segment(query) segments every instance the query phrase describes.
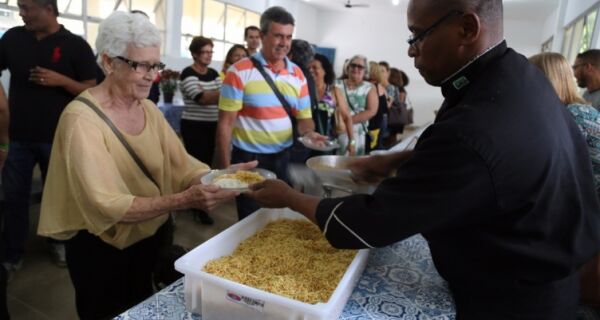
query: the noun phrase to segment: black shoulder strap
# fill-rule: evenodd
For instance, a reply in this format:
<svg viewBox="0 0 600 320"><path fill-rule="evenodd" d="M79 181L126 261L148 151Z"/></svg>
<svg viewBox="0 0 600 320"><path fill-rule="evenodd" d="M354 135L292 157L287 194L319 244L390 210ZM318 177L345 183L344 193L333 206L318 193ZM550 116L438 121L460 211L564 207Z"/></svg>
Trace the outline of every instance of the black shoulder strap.
<svg viewBox="0 0 600 320"><path fill-rule="evenodd" d="M279 100L293 122L294 118L291 107L289 103L281 93L273 81L271 77L267 74L262 65L255 57L250 57L251 61L252 61L255 68L259 71L274 93Z"/></svg>
<svg viewBox="0 0 600 320"><path fill-rule="evenodd" d="M348 105L351 109L352 111L356 113L356 111L354 107L350 101L347 90L345 82L345 80L342 80L342 83L346 99Z"/></svg>
<svg viewBox="0 0 600 320"><path fill-rule="evenodd" d="M133 159L142 171L160 190L159 186L141 160L126 140L122 134L110 119L97 107L89 100L80 96L74 99L83 103L92 109L99 117L105 121L107 125L111 128L114 133L129 153Z"/></svg>

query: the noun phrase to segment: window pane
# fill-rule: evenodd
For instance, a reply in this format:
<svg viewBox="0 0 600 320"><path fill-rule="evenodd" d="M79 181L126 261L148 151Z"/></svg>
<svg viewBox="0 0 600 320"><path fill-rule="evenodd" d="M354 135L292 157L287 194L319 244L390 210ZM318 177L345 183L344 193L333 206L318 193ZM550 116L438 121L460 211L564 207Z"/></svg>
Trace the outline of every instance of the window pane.
<svg viewBox="0 0 600 320"><path fill-rule="evenodd" d="M196 35L200 34L200 26L202 15L202 1L196 0L183 0L183 11L181 25L181 33L183 34ZM183 50L182 53L187 52L187 48L184 52ZM183 40L182 45L183 47Z"/></svg>
<svg viewBox="0 0 600 320"><path fill-rule="evenodd" d="M2 34L9 29L16 26L23 25L23 24L22 20L19 15L16 11L2 9L1 11L0 9L0 30L1 34Z"/></svg>
<svg viewBox="0 0 600 320"><path fill-rule="evenodd" d="M572 39L573 31L573 26L569 27L565 30L564 36L561 53L565 56L570 63L572 62L568 54Z"/></svg>
<svg viewBox="0 0 600 320"><path fill-rule="evenodd" d="M58 19L58 23L63 24L66 29L67 29L71 32L85 38L83 21L81 20L77 20L64 18L59 16Z"/></svg>
<svg viewBox="0 0 600 320"><path fill-rule="evenodd" d="M570 59L567 61L573 62L578 52L581 45L581 42L583 34L584 19L582 18L576 23L573 29L573 33L572 37L573 37L571 46L569 49L568 58Z"/></svg>
<svg viewBox="0 0 600 320"><path fill-rule="evenodd" d="M82 0L58 0L57 2L58 8L60 13L67 13L77 15L82 15Z"/></svg>
<svg viewBox="0 0 600 320"><path fill-rule="evenodd" d="M582 37L581 42L579 48L579 52L583 52L589 49L591 45L592 37L595 26L596 20L596 15L597 11L595 10L586 16L584 27L583 25Z"/></svg>
<svg viewBox="0 0 600 320"><path fill-rule="evenodd" d="M87 35L86 39L87 41L94 50L95 52L96 50L95 43L98 33L99 25L98 23L88 22L87 25Z"/></svg>
<svg viewBox="0 0 600 320"><path fill-rule="evenodd" d="M242 44L244 40L243 36L245 24L244 10L238 7L236 7L228 4L227 9L226 29L225 40L234 43L238 43Z"/></svg>
<svg viewBox="0 0 600 320"><path fill-rule="evenodd" d="M191 36L182 36L181 38L181 42L180 53L181 57L187 58L191 58L191 55L189 51L189 46L193 37Z"/></svg>
<svg viewBox="0 0 600 320"><path fill-rule="evenodd" d="M205 11L202 31L204 36L210 38L218 39L222 40L224 36L224 22L225 4L212 0L205 0Z"/></svg>
<svg viewBox="0 0 600 320"><path fill-rule="evenodd" d="M150 21L154 24L160 29L164 29L164 11L165 5L164 7L165 0L131 0L131 10L138 10L144 12L149 17ZM156 11L154 11L157 2L161 2L160 3Z"/></svg>
<svg viewBox="0 0 600 320"><path fill-rule="evenodd" d="M246 26L250 26L252 25L257 27L260 28L260 15L254 12L247 11L246 14Z"/></svg>
<svg viewBox="0 0 600 320"><path fill-rule="evenodd" d="M214 45L213 52L214 50L213 57L212 61L218 61L222 60L226 53L225 48L225 43L221 41L214 41Z"/></svg>
<svg viewBox="0 0 600 320"><path fill-rule="evenodd" d="M87 15L90 16L98 17L103 19L109 16L113 12L115 4L115 0L87 0Z"/></svg>

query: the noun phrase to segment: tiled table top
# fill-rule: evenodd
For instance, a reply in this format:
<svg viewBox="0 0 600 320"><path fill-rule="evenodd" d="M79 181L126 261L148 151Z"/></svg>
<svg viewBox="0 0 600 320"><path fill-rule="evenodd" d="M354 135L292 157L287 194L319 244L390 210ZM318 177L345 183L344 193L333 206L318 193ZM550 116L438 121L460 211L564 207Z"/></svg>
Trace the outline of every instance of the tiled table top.
<svg viewBox="0 0 600 320"><path fill-rule="evenodd" d="M339 319L348 320L379 319L443 320L456 319L454 303L449 291L445 282L438 274L432 262L428 246L424 238L418 235L384 248L372 250L366 267ZM187 319L202 320L201 315L189 313L185 308L183 277L166 288L116 318L120 320L157 319ZM584 307L579 310L577 320L599 320L598 310Z"/></svg>

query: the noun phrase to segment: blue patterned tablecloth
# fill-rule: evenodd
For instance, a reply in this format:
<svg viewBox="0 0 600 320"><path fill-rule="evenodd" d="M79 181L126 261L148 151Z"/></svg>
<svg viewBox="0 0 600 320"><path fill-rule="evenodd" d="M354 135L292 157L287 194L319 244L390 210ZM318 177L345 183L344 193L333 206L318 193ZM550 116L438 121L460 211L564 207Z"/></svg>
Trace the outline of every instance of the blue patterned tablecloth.
<svg viewBox="0 0 600 320"><path fill-rule="evenodd" d="M340 318L346 320L379 319L423 319L432 320L455 319L454 303L445 282L438 274L433 264L427 243L421 236L415 236L406 240L384 248L376 249L371 251L368 263L355 289L346 305ZM183 278L171 285L116 318L120 320L163 319L190 319L201 320L202 316L187 312L185 308Z"/></svg>
<svg viewBox="0 0 600 320"><path fill-rule="evenodd" d="M417 235L388 247L372 250L366 267L339 319L347 320L384 319L438 320L456 319L454 303L445 281L439 276L433 264L427 243L423 237ZM122 320L136 320L187 319L202 320L201 315L188 313L185 307L183 278L182 278L115 319ZM578 320L600 320L598 308L580 307L577 317Z"/></svg>

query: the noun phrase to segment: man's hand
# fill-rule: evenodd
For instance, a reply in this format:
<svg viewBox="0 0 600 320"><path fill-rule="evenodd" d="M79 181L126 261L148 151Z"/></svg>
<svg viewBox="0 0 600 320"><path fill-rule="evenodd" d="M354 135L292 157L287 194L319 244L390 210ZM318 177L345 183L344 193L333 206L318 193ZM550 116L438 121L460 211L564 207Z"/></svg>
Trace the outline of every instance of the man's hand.
<svg viewBox="0 0 600 320"><path fill-rule="evenodd" d="M61 87L64 86L67 78L63 75L59 73L49 69L43 68L38 66L32 69L30 69L30 73L29 80L39 85L44 86L56 87L59 86Z"/></svg>
<svg viewBox="0 0 600 320"><path fill-rule="evenodd" d="M234 198L239 195L239 192L232 191L221 189L220 187L213 185L202 185L196 184L191 186L185 191L192 202L191 207L205 211L210 212L223 203L228 201Z"/></svg>
<svg viewBox="0 0 600 320"><path fill-rule="evenodd" d="M409 159L412 155L414 151L405 151L388 154L389 155L377 155L365 157L358 157L348 162L348 167L352 172L354 181L372 184L381 182L384 179L390 176L395 169L403 162Z"/></svg>
<svg viewBox="0 0 600 320"><path fill-rule="evenodd" d="M268 179L262 182L250 185L249 187L251 191L246 193L251 198L258 202L262 207L271 208L281 208L290 207L293 197L297 195L298 192L291 188L288 184L281 180L272 179Z"/></svg>

